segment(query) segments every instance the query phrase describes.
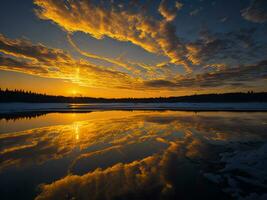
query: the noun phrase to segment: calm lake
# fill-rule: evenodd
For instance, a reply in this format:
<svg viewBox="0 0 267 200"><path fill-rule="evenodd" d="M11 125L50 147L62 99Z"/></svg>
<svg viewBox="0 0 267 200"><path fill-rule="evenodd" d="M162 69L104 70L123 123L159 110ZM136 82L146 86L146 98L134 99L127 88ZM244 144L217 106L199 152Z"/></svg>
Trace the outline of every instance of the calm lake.
<svg viewBox="0 0 267 200"><path fill-rule="evenodd" d="M0 120L0 192L2 200L23 199L53 199L57 200L64 199L174 199L267 199L267 113L259 112L194 112L172 111L97 111L88 113L58 113L40 114L33 117L6 118Z"/></svg>

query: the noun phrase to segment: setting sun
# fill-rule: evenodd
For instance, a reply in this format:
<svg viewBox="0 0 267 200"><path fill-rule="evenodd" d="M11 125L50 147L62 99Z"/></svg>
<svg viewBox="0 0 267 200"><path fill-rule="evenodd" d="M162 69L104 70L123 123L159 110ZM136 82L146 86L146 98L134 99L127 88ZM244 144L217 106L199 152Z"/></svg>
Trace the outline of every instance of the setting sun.
<svg viewBox="0 0 267 200"><path fill-rule="evenodd" d="M76 90L72 90L71 93L73 95L77 95L77 91Z"/></svg>

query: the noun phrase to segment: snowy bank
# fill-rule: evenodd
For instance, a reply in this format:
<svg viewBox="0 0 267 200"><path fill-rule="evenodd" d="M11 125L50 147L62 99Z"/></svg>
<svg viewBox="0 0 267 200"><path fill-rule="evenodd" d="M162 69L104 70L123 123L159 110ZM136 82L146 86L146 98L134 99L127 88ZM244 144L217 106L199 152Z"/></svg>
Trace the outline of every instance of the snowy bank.
<svg viewBox="0 0 267 200"><path fill-rule="evenodd" d="M28 112L55 112L74 111L72 112L99 110L172 110L195 111L267 111L267 103L101 103L79 104L57 103L0 103L0 114Z"/></svg>

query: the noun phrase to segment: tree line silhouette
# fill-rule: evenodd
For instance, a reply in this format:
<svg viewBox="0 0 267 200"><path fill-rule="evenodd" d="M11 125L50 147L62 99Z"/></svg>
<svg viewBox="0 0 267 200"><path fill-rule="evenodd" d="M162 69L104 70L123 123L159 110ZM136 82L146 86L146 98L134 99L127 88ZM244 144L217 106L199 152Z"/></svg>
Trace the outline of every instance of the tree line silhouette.
<svg viewBox="0 0 267 200"><path fill-rule="evenodd" d="M23 113L19 112L13 112L15 113L10 113L8 114L4 113L0 113L0 120L3 119L5 119L7 121L14 121L22 119L27 119L31 120L30 119L39 117L45 115L50 112L21 112Z"/></svg>
<svg viewBox="0 0 267 200"><path fill-rule="evenodd" d="M250 91L246 93L242 92L232 93L210 94L204 94L184 96L170 97L143 98L105 98L83 97L72 97L49 95L45 94L41 94L29 91L19 90L11 90L7 89L3 90L0 87L0 102L17 102L40 103L160 103L183 102L195 103L200 102L267 102L267 92L257 92Z"/></svg>

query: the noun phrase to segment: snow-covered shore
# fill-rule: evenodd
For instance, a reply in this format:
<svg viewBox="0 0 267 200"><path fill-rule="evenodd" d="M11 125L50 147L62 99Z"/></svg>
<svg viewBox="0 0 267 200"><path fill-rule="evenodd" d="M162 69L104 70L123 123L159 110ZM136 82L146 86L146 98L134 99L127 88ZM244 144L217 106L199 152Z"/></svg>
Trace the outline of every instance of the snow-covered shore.
<svg viewBox="0 0 267 200"><path fill-rule="evenodd" d="M0 114L31 112L76 112L100 110L172 110L195 111L267 111L267 103L101 103L79 104L57 103L0 103Z"/></svg>
<svg viewBox="0 0 267 200"><path fill-rule="evenodd" d="M57 103L0 103L0 113L29 112L41 111L46 112L76 111L106 110L180 110L199 111L203 110L207 111L211 110L218 111L267 111L267 103L101 103L79 104Z"/></svg>

